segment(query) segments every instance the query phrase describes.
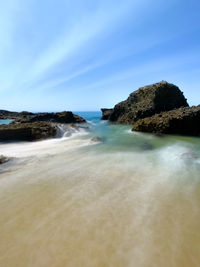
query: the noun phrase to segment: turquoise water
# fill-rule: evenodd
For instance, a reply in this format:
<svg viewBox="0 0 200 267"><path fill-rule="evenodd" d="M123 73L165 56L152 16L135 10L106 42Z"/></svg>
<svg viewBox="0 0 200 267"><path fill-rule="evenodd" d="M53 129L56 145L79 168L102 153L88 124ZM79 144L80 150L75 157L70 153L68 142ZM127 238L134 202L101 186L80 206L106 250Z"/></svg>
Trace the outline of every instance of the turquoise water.
<svg viewBox="0 0 200 267"><path fill-rule="evenodd" d="M101 116L102 113L100 111L96 111L90 112L92 111L86 112L87 111L83 112L79 111L77 112L75 111L74 113L82 117L86 120L90 122L90 121L96 123L94 122L98 122L100 120Z"/></svg>
<svg viewBox="0 0 200 267"><path fill-rule="evenodd" d="M4 120L0 119L0 126L2 124L6 124L6 125L12 122L12 120L6 119L2 119Z"/></svg>
<svg viewBox="0 0 200 267"><path fill-rule="evenodd" d="M36 142L9 143L0 145L0 153L12 159L0 168L0 266L41 267L62 267L67 266L74 267L78 266L95 267L107 266L112 267L194 267L199 266L200 258L200 148L200 139L180 136L166 136L160 137L149 134L136 133L131 131L131 126L113 124L106 121L100 121L101 112L74 112L86 118L88 123L82 125L80 131L71 136ZM100 142L91 141L93 137L100 137Z"/></svg>
<svg viewBox="0 0 200 267"><path fill-rule="evenodd" d="M88 121L90 125L91 137L98 137L102 138L102 141L96 149L112 150L121 151L150 151L164 147L181 144L179 146L185 147L190 150L196 153L200 156L200 138L198 137L179 136L171 135L164 135L160 137L152 134L145 133L131 132L132 126L122 125L117 124L106 121L101 121L101 112L75 112L84 118Z"/></svg>

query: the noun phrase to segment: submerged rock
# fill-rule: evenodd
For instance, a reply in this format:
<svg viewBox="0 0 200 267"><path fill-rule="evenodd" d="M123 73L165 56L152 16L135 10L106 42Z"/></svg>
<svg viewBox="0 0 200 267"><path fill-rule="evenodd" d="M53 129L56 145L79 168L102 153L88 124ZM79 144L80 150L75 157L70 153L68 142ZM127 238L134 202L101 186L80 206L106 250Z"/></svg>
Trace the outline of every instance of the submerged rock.
<svg viewBox="0 0 200 267"><path fill-rule="evenodd" d="M91 141L96 142L102 142L103 141L101 137L95 136L97 137L93 137L91 140Z"/></svg>
<svg viewBox="0 0 200 267"><path fill-rule="evenodd" d="M109 120L119 122L117 123L133 124L139 119L152 116L154 114L182 107L187 107L188 103L183 94L178 87L165 81L163 81L158 83L147 86L140 88L132 93L128 98L128 99L116 105L113 110L109 116Z"/></svg>
<svg viewBox="0 0 200 267"><path fill-rule="evenodd" d="M153 150L153 145L152 144L148 142L145 142L140 146L142 150L146 151L151 150Z"/></svg>
<svg viewBox="0 0 200 267"><path fill-rule="evenodd" d="M2 164L8 162L10 160L8 158L2 155L0 155L0 164Z"/></svg>
<svg viewBox="0 0 200 267"><path fill-rule="evenodd" d="M109 120L110 117L113 111L113 109L109 109L103 108L100 110L102 111L102 115L101 120Z"/></svg>
<svg viewBox="0 0 200 267"><path fill-rule="evenodd" d="M200 105L198 106L197 106L181 108L165 112L160 113L153 116L138 120L134 125L133 128L134 131L148 132L152 133L165 134L178 134L183 135L200 136Z"/></svg>
<svg viewBox="0 0 200 267"><path fill-rule="evenodd" d="M53 137L56 135L56 127L46 122L35 122L33 123L19 123L7 125L0 125L0 141L10 141L14 140L23 141L30 141L44 139L48 138Z"/></svg>

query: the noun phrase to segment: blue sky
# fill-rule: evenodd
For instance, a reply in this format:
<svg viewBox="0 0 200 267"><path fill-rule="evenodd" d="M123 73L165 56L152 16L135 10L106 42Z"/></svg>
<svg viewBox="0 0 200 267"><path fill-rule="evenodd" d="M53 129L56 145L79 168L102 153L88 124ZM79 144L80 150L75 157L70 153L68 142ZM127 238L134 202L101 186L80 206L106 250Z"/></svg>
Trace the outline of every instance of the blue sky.
<svg viewBox="0 0 200 267"><path fill-rule="evenodd" d="M142 86L163 80L175 83L183 92L191 105L200 104L200 0L194 0L109 0L13 0L0 1L0 109L39 111L59 111L63 110L82 111L97 110L103 107L112 107L117 103L127 98L130 93Z"/></svg>

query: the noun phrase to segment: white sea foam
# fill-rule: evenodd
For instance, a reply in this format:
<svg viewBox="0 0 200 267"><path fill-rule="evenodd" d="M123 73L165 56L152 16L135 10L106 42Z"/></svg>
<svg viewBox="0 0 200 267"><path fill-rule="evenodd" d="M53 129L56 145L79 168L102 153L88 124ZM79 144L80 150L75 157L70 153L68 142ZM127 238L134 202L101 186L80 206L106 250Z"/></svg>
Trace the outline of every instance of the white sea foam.
<svg viewBox="0 0 200 267"><path fill-rule="evenodd" d="M94 126L98 124L90 120L87 120L87 123Z"/></svg>
<svg viewBox="0 0 200 267"><path fill-rule="evenodd" d="M80 138L83 136L88 134L84 127L71 127L67 125L59 125L59 130L56 137L51 139L33 142L17 142L1 144L0 147L1 154L8 157L25 157L37 155L37 156L50 155L61 153L64 151L68 151L75 148L90 144L89 140Z"/></svg>
<svg viewBox="0 0 200 267"><path fill-rule="evenodd" d="M129 130L125 130L125 133L131 134L135 133L133 134L139 134L137 132L133 132L132 129L127 129Z"/></svg>
<svg viewBox="0 0 200 267"><path fill-rule="evenodd" d="M194 164L198 159L194 158L188 163L182 156L193 152L192 145L182 142L174 142L149 151L135 151L131 149L126 151L108 149L106 146L88 146L91 142L91 135L86 136L81 135L30 143L9 144L0 146L5 155L32 156L38 159L25 163L18 168L10 168L9 172L0 174L0 212L1 216L0 225L0 266L40 266L44 267L83 266L91 267L106 266L116 267L133 266L139 267L158 266L195 267L200 260L199 247L200 240L199 227L200 215L199 211L200 197L199 167ZM40 156L46 154L50 156L46 157Z"/></svg>

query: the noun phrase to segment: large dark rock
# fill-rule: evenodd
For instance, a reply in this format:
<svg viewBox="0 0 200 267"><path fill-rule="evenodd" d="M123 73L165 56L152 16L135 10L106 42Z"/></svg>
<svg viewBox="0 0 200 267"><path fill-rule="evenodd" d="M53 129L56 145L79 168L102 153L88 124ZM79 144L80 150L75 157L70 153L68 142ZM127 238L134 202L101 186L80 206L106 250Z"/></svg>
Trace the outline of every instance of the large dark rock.
<svg viewBox="0 0 200 267"><path fill-rule="evenodd" d="M12 112L4 110L0 110L0 119L14 119L14 121L8 125L0 125L0 141L10 140L23 140L30 141L48 138L56 136L56 130L58 130L58 123L64 124L71 123L82 123L86 121L83 118L68 111L61 112L55 113L32 113L24 111L22 112ZM55 123L55 125L52 124Z"/></svg>
<svg viewBox="0 0 200 267"><path fill-rule="evenodd" d="M138 120L134 125L133 128L134 131L148 132L152 133L167 134L178 134L183 135L200 136L200 105L196 107L189 107L181 108L165 112L160 113L153 116Z"/></svg>
<svg viewBox="0 0 200 267"><path fill-rule="evenodd" d="M30 123L40 121L45 121L57 123L82 123L86 121L81 117L72 113L73 112L67 111L63 111L65 112L51 113L39 113L32 115L23 116L23 117L17 119L14 123L19 123L17 122L24 123Z"/></svg>
<svg viewBox="0 0 200 267"><path fill-rule="evenodd" d="M85 122L85 120L79 116L74 114L70 111L62 111L64 112L50 113L39 113L29 116L24 116L21 118L17 119L14 123L20 122L21 123L29 123L39 121L45 121L59 123L81 123Z"/></svg>
<svg viewBox="0 0 200 267"><path fill-rule="evenodd" d="M115 106L109 117L109 120L114 121L120 123L131 124L135 123L139 119L149 117L155 114L163 111L167 111L178 108L182 107L187 107L188 103L183 94L178 87L172 84L163 81L158 83L143 87L132 93L130 95L127 100L121 102Z"/></svg>
<svg viewBox="0 0 200 267"><path fill-rule="evenodd" d="M2 155L0 155L0 164L2 164L8 162L10 160L8 158Z"/></svg>
<svg viewBox="0 0 200 267"><path fill-rule="evenodd" d="M86 121L81 117L77 115L76 115L69 111L65 111L56 113L33 113L25 111L21 112L12 112L4 110L0 110L0 119L14 119L16 120L12 123L29 123L39 121L46 121L58 123L82 123Z"/></svg>
<svg viewBox="0 0 200 267"><path fill-rule="evenodd" d="M110 117L113 111L113 109L102 108L101 111L102 111L102 115L101 120L109 120Z"/></svg>
<svg viewBox="0 0 200 267"><path fill-rule="evenodd" d="M52 137L56 135L56 127L47 122L35 122L31 123L22 123L6 125L0 125L0 141L8 141L15 140L26 141L30 141L44 139Z"/></svg>
<svg viewBox="0 0 200 267"><path fill-rule="evenodd" d="M33 113L25 111L19 112L10 111L4 110L0 110L0 119L14 119L21 118L21 117L34 115Z"/></svg>

